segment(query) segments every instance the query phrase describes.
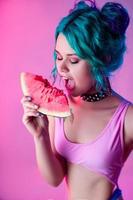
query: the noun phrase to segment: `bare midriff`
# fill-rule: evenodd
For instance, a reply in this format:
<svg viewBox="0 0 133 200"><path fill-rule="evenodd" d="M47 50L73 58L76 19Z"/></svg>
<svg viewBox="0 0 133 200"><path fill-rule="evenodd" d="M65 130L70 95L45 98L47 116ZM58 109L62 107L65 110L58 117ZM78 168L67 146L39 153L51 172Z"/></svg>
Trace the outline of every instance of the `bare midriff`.
<svg viewBox="0 0 133 200"><path fill-rule="evenodd" d="M68 187L68 200L108 200L112 193L114 188L115 188L115 185L108 180L107 178L96 172L92 171L87 168L83 166L71 163L68 162L67 165L68 165L68 169L66 178L66 182Z"/></svg>

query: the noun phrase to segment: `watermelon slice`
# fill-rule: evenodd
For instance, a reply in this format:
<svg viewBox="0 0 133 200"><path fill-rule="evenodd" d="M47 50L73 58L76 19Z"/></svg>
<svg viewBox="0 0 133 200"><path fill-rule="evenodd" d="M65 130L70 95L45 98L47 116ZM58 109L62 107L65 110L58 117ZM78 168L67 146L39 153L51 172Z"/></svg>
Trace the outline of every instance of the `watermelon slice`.
<svg viewBox="0 0 133 200"><path fill-rule="evenodd" d="M31 96L32 98L32 102L38 105L39 105L39 107L38 111L44 114L59 117L65 117L70 116L70 111L68 101L66 96L63 92L63 90L57 89L58 88L52 86L48 81L48 80L39 75L34 74L26 72L21 72L20 77L21 81L21 85L23 93L26 96Z"/></svg>

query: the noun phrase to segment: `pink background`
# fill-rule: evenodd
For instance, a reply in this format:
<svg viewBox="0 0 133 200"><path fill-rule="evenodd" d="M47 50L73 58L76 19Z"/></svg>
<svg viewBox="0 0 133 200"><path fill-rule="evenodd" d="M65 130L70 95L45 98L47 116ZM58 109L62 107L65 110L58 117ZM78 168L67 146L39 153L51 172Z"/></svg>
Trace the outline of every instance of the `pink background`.
<svg viewBox="0 0 133 200"><path fill-rule="evenodd" d="M72 7L74 0L48 0L0 0L0 89L1 93L0 102L0 109L1 113L0 118L0 200L52 200L67 199L67 191L64 181L59 187L54 188L46 183L41 177L37 168L35 156L34 145L32 137L26 130L22 123L22 118L23 110L20 102L22 95L19 77L21 71L27 71L43 75L48 78L53 65L54 32L55 28L61 17L68 13L68 10ZM133 9L133 0L119 0L119 2L127 7L131 18L131 22L127 32L127 43L128 47L124 63L122 68L116 72L112 79L112 85L114 89L130 101L133 101L133 91L132 93L133 75L132 61L133 55L133 21L132 17ZM133 155L130 156L124 167L120 177L120 185L123 191L125 200L133 200L133 192L132 188L133 182L133 175L132 171L133 167ZM105 1L97 0L99 6L101 7Z"/></svg>

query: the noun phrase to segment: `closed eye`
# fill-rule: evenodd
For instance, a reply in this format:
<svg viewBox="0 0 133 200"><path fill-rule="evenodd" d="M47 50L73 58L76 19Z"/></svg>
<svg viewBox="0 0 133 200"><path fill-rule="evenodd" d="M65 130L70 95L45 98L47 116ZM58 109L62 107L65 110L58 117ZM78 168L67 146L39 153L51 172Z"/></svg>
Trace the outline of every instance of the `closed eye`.
<svg viewBox="0 0 133 200"><path fill-rule="evenodd" d="M69 61L73 64L76 64L80 61Z"/></svg>
<svg viewBox="0 0 133 200"><path fill-rule="evenodd" d="M71 64L76 64L80 61L78 60L74 60L76 61L69 59L71 60L69 60ZM55 58L60 61L64 59L57 57Z"/></svg>

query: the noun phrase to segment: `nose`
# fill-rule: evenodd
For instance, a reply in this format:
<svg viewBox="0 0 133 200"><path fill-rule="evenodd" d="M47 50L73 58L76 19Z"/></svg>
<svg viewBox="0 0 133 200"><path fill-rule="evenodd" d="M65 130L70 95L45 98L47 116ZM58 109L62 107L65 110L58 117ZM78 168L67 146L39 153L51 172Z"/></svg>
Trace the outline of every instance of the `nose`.
<svg viewBox="0 0 133 200"><path fill-rule="evenodd" d="M57 67L60 74L63 74L69 72L69 69L65 61L60 61L60 63L57 63Z"/></svg>

